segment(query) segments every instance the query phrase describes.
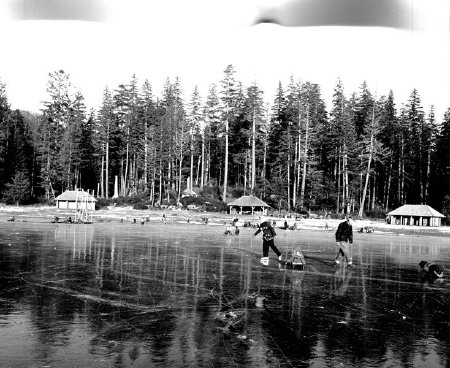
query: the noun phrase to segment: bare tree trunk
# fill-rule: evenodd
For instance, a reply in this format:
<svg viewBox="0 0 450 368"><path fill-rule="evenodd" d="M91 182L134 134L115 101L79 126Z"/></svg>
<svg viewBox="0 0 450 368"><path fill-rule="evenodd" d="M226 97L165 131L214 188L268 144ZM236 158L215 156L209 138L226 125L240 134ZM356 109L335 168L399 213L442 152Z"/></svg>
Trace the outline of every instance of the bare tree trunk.
<svg viewBox="0 0 450 368"><path fill-rule="evenodd" d="M376 195L377 191L376 192L377 178L377 174L378 173L374 172L373 179L372 196L371 210L374 210L375 206L376 199Z"/></svg>
<svg viewBox="0 0 450 368"><path fill-rule="evenodd" d="M189 185L189 189L192 190L193 186L194 165L194 153L193 138L191 134L191 142L190 148L191 152L190 159L190 172Z"/></svg>
<svg viewBox="0 0 450 368"><path fill-rule="evenodd" d="M361 203L359 211L359 217L361 218L363 213L365 200L369 179L372 159L374 147L374 131L375 117L374 110L375 108L373 106L372 121L372 125L370 138L369 155L367 167L366 177L365 184L363 192L363 196L361 200Z"/></svg>
<svg viewBox="0 0 450 368"><path fill-rule="evenodd" d="M431 147L428 147L427 156L427 160L426 177L424 197L424 203L427 203L429 194L430 177L431 167Z"/></svg>
<svg viewBox="0 0 450 368"><path fill-rule="evenodd" d="M163 144L162 138L161 136L160 145L160 152L159 171L159 184L160 182L159 189L159 199L158 199L160 207L162 204L162 192L163 186L162 167L162 162L163 154L162 150ZM162 128L161 129L162 131Z"/></svg>
<svg viewBox="0 0 450 368"><path fill-rule="evenodd" d="M296 205L296 201L298 185L298 181L297 178L299 178L298 172L299 162L299 154L298 147L299 143L295 142L294 159L294 179L293 186L292 205L295 210Z"/></svg>
<svg viewBox="0 0 450 368"><path fill-rule="evenodd" d="M264 141L264 145L263 162L263 166L261 174L263 186L263 196L265 199L266 193L266 174L267 148L267 132L266 130Z"/></svg>
<svg viewBox="0 0 450 368"><path fill-rule="evenodd" d="M148 134L148 123L146 118L144 125L144 180L145 188L147 188L148 180L148 166L149 168L148 159L149 153Z"/></svg>
<svg viewBox="0 0 450 368"><path fill-rule="evenodd" d="M367 191L370 173L371 157L370 155L369 158L367 166L367 170L366 174L365 183L363 191L363 195L361 201L359 212L359 218L362 218L362 214L363 214L365 200Z"/></svg>
<svg viewBox="0 0 450 368"><path fill-rule="evenodd" d="M391 184L392 176L392 164L393 166L392 154L390 158L389 171L389 175L388 175L386 187L385 192L385 211L387 212L389 208L389 200Z"/></svg>
<svg viewBox="0 0 450 368"><path fill-rule="evenodd" d="M128 186L128 181L129 161L129 137L130 133L129 130L129 126L127 129L127 137L126 152L125 169L124 176L123 181L124 179L123 186L123 191L122 193L125 197Z"/></svg>
<svg viewBox="0 0 450 368"><path fill-rule="evenodd" d="M290 153L291 145L290 147L291 141L290 130L290 126L289 124L288 131L288 157L287 176L287 202L288 212L290 212L290 197L291 199L290 190L290 177L291 157L291 151Z"/></svg>
<svg viewBox="0 0 450 368"><path fill-rule="evenodd" d="M404 189L404 175L405 177L404 168L404 140L403 133L402 131L401 144L401 153L400 164L401 162L400 171L400 176L399 174L400 180L400 195L399 199L400 201L400 205L403 205L404 203L405 198Z"/></svg>
<svg viewBox="0 0 450 368"><path fill-rule="evenodd" d="M106 143L106 147L105 164L105 198L108 199L109 197L109 125L108 127L108 131Z"/></svg>
<svg viewBox="0 0 450 368"><path fill-rule="evenodd" d="M306 182L307 166L308 157L309 133L309 106L307 107L306 116L305 137L304 147L303 168L302 178L301 191L301 205L303 206L305 195Z"/></svg>
<svg viewBox="0 0 450 368"><path fill-rule="evenodd" d="M255 186L256 174L256 157L255 159L256 151L256 147L255 149L256 141L256 114L255 107L254 105L253 112L252 133L252 148L251 175L251 195L254 195Z"/></svg>
<svg viewBox="0 0 450 368"><path fill-rule="evenodd" d="M298 156L297 169L296 178L297 176L296 185L296 195L297 197L300 191L300 186L301 166L301 135L299 132L298 141ZM300 197L299 202L300 200L300 207L303 206L303 201Z"/></svg>
<svg viewBox="0 0 450 368"><path fill-rule="evenodd" d="M201 154L201 177L200 187L202 190L204 185L205 179L204 177L205 173L205 134L203 130L202 135ZM199 163L200 165L200 161L199 159Z"/></svg>
<svg viewBox="0 0 450 368"><path fill-rule="evenodd" d="M336 213L339 213L340 205L340 198L341 182L340 184L341 176L341 149L339 146L338 153L337 171L336 176L337 174L337 194L336 209Z"/></svg>
<svg viewBox="0 0 450 368"><path fill-rule="evenodd" d="M229 130L228 113L228 108L227 111L227 116L225 124L225 160L224 171L223 192L222 199L225 204L226 202L227 189L228 173L228 156L229 152L228 139Z"/></svg>
<svg viewBox="0 0 450 368"><path fill-rule="evenodd" d="M106 155L102 154L101 161L101 165L100 182L100 197L104 197L105 194L104 189L104 176L105 156ZM99 194L98 192L97 195Z"/></svg>
<svg viewBox="0 0 450 368"><path fill-rule="evenodd" d="M349 213L350 209L350 201L349 186L348 169L348 164L347 166L348 160L348 155L346 158L346 171L345 175L346 191L346 199L347 213Z"/></svg>
<svg viewBox="0 0 450 368"><path fill-rule="evenodd" d="M203 159L203 154L201 158L200 156L197 161L197 169L196 179L195 181L197 187L199 185L199 181L200 169L201 162Z"/></svg>
<svg viewBox="0 0 450 368"><path fill-rule="evenodd" d="M243 184L244 190L244 195L246 195L247 187L247 182L248 166L247 157L248 159L248 155L247 153L245 157L244 168L244 186Z"/></svg>

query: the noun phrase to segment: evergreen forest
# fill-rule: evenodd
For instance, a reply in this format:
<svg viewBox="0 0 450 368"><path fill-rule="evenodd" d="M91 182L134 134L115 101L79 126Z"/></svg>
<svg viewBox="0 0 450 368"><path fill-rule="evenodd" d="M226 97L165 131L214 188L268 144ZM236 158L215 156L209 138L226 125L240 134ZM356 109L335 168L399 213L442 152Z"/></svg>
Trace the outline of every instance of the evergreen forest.
<svg viewBox="0 0 450 368"><path fill-rule="evenodd" d="M101 204L112 201L117 179L119 199L140 198L146 205L177 204L186 188L195 190L203 201L214 206L217 211L226 210L226 203L242 195L256 195L275 209L338 213L354 213L360 216L383 216L388 211L404 204L428 204L450 218L449 174L450 106L442 117L436 117L432 106L427 112L422 106L419 91L412 90L407 101L397 102L392 91L386 96L375 96L364 81L356 92L347 93L341 80L336 81L331 104L327 109L318 84L290 79L287 85L280 84L269 96L258 87L257 81L248 87L238 80L234 66L228 65L224 70L222 80L210 84L206 96L201 96L197 88L185 93L178 78L166 81L159 96L153 94L152 85L147 79L141 84L133 74L128 82L117 86L114 90L104 88L101 106L96 110L87 111L82 93L72 85L69 74L60 69L48 75L47 94L39 114L10 109L6 85L0 82L0 202L12 204L49 203L66 190L83 189L93 191Z"/></svg>

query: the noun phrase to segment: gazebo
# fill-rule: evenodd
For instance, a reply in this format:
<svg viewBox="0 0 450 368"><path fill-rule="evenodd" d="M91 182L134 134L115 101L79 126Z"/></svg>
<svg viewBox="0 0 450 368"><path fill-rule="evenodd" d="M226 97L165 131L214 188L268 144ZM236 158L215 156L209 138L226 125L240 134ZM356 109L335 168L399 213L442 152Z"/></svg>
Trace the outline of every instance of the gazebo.
<svg viewBox="0 0 450 368"><path fill-rule="evenodd" d="M391 224L405 225L428 226L441 226L441 219L446 217L431 207L427 205L404 205L386 214L388 215Z"/></svg>
<svg viewBox="0 0 450 368"><path fill-rule="evenodd" d="M241 214L262 215L267 215L267 210L270 206L261 200L254 196L250 195L248 196L243 196L227 204L230 208L229 210L230 214Z"/></svg>
<svg viewBox="0 0 450 368"><path fill-rule="evenodd" d="M91 210L94 211L95 209L95 202L97 202L93 195L85 191L81 190L68 190L55 198L56 204L56 208L61 209Z"/></svg>

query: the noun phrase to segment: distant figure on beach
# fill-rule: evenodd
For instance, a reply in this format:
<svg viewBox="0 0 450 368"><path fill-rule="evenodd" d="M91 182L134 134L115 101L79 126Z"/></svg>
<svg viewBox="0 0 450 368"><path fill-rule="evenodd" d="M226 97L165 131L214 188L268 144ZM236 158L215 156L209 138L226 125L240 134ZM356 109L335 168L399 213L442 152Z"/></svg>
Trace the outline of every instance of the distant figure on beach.
<svg viewBox="0 0 450 368"><path fill-rule="evenodd" d="M225 235L239 235L240 231L238 227L239 226L228 225L230 226L227 226L225 231L224 234Z"/></svg>
<svg viewBox="0 0 450 368"><path fill-rule="evenodd" d="M421 274L423 281L427 281L432 282L436 281L438 279L442 279L443 277L443 272L444 270L442 266L434 263L429 263L426 261L421 261L419 264L421 270Z"/></svg>
<svg viewBox="0 0 450 368"><path fill-rule="evenodd" d="M228 226L227 226L225 230L224 235L233 235L233 233L234 227L230 225Z"/></svg>
<svg viewBox="0 0 450 368"><path fill-rule="evenodd" d="M165 224L166 222L166 217L164 213L161 221L163 221L161 222Z"/></svg>
<svg viewBox="0 0 450 368"><path fill-rule="evenodd" d="M347 261L347 265L351 266L353 265L352 260L352 254L353 232L352 225L350 224L351 216L347 214L345 221L341 222L338 227L335 235L337 250L335 260L335 264L340 264L340 259L341 257Z"/></svg>
<svg viewBox="0 0 450 368"><path fill-rule="evenodd" d="M262 230L263 234L263 256L260 261L264 265L269 265L269 256L268 258L269 247L275 252L277 256L279 261L281 261L281 253L275 245L274 242L274 238L276 237L276 233L274 229L270 223L270 221L267 221L265 217L261 216L259 225L257 230L254 234L253 237L257 236Z"/></svg>

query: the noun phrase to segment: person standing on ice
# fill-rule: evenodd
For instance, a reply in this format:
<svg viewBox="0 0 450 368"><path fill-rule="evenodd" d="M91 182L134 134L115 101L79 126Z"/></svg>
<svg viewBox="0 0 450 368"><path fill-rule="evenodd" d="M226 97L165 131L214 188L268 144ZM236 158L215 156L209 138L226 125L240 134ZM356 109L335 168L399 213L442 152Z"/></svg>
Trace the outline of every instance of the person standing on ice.
<svg viewBox="0 0 450 368"><path fill-rule="evenodd" d="M353 231L351 223L350 224L351 216L347 214L345 221L341 222L338 226L335 236L337 249L335 260L335 264L340 264L340 260L341 256L347 261L347 265L351 266L353 265L352 260L352 251L353 235Z"/></svg>
<svg viewBox="0 0 450 368"><path fill-rule="evenodd" d="M279 261L281 261L281 253L275 245L274 242L274 238L276 237L276 233L274 229L270 223L270 221L267 221L265 217L261 216L259 225L258 230L254 233L253 237L257 236L262 230L263 234L263 256L260 261L264 265L269 265L269 256L268 258L269 247L275 252L277 256Z"/></svg>

